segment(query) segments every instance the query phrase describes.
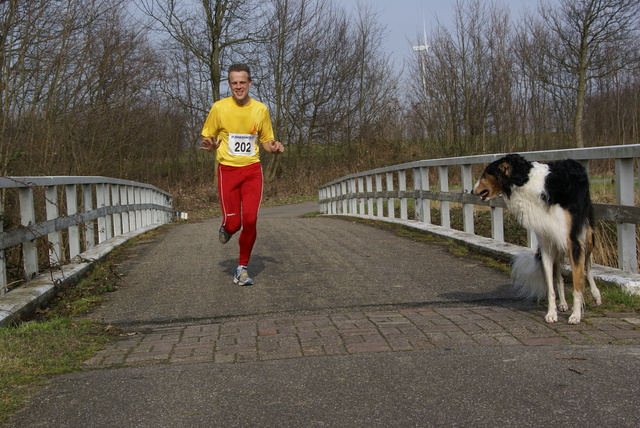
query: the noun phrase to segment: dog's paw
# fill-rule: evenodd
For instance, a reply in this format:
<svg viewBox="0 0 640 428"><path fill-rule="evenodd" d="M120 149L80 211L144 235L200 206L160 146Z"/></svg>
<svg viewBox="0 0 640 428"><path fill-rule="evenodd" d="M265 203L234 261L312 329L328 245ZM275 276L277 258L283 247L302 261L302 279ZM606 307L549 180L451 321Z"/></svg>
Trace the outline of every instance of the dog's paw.
<svg viewBox="0 0 640 428"><path fill-rule="evenodd" d="M562 303L558 305L558 307L559 311L564 312L568 310L569 308L568 304L566 303Z"/></svg>
<svg viewBox="0 0 640 428"><path fill-rule="evenodd" d="M599 306L602 304L602 299L600 294L599 291L596 295L594 292L594 300L596 305Z"/></svg>
<svg viewBox="0 0 640 428"><path fill-rule="evenodd" d="M554 323L558 321L558 319L557 314L553 313L548 313L545 317L545 321L548 323Z"/></svg>
<svg viewBox="0 0 640 428"><path fill-rule="evenodd" d="M569 324L575 325L580 323L581 319L581 316L576 314L572 314L569 318L568 323Z"/></svg>

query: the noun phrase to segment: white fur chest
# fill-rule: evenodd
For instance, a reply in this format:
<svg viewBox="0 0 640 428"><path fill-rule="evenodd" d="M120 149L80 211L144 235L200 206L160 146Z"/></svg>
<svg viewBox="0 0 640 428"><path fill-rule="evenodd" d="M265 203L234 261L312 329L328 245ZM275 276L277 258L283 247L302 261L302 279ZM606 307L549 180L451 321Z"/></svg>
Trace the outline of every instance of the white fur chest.
<svg viewBox="0 0 640 428"><path fill-rule="evenodd" d="M533 167L530 171L528 181L522 186L516 186L512 188L511 198L504 198L508 208L522 226L534 232L540 238L553 241L560 247L566 246L569 231L565 210L558 205L548 205L543 199L545 192L545 179L549 173L549 165L533 162Z"/></svg>

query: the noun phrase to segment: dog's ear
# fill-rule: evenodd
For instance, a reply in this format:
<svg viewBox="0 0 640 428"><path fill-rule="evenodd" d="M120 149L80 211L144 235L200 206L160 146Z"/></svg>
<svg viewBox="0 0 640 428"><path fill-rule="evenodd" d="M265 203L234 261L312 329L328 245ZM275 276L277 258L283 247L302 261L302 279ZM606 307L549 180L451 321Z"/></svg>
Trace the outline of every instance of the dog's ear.
<svg viewBox="0 0 640 428"><path fill-rule="evenodd" d="M505 161L498 165L498 170L507 177L509 177L510 176L512 172L512 168L510 163Z"/></svg>

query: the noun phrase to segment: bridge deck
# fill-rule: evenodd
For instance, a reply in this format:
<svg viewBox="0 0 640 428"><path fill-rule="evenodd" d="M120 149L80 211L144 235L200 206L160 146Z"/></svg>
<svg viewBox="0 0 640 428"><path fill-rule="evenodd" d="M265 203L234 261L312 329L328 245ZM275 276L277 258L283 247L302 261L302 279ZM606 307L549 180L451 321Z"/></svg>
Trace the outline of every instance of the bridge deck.
<svg viewBox="0 0 640 428"><path fill-rule="evenodd" d="M175 320L194 320L243 315L253 315L285 311L310 311L348 307L397 305L438 304L503 300L511 297L508 277L480 261L452 255L444 244L426 244L399 237L388 231L340 219L317 217L296 217L301 212L314 210L314 203L292 207L263 209L258 224L258 237L248 270L257 285L250 287L233 286L232 277L238 254L237 236L224 246L217 239L218 220L172 227L133 250L134 255L122 268L126 284L95 313L107 322L122 324Z"/></svg>
<svg viewBox="0 0 640 428"><path fill-rule="evenodd" d="M218 220L169 227L127 251L130 256L119 269L126 283L90 316L121 327L126 334L86 363L88 371L55 378L12 423L14 427L49 426L192 426L576 426L636 426L640 414L637 363L640 352L639 314L598 315L587 310L585 323L570 327L565 313L554 326L543 323L544 307L512 301L507 276L474 259L452 255L444 245L411 241L388 231L341 219L298 216L317 209L311 204L262 210L250 272L257 285L250 287L234 286L231 279L237 258L237 237L223 247L217 240Z"/></svg>

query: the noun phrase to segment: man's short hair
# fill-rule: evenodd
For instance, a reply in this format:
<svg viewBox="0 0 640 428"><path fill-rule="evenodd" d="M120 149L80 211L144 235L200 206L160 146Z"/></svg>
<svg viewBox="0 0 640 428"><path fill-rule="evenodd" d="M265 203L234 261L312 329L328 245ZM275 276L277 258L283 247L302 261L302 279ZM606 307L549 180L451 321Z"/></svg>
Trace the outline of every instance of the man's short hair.
<svg viewBox="0 0 640 428"><path fill-rule="evenodd" d="M232 72L247 72L249 82L250 80L251 82L251 74L249 65L238 63L230 66L228 70L228 75Z"/></svg>

